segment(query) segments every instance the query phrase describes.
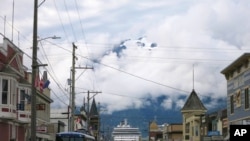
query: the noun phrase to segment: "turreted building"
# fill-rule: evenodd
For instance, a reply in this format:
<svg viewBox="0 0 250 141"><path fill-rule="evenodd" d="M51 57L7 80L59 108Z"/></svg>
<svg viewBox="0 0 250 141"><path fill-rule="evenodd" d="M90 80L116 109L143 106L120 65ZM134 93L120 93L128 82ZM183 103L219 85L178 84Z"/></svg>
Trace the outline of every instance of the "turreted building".
<svg viewBox="0 0 250 141"><path fill-rule="evenodd" d="M202 137L202 132L201 125L202 121L201 120L204 115L207 111L207 110L199 98L197 94L194 89L193 89L186 102L181 110L183 117L183 141L191 141L189 140L196 141L200 141Z"/></svg>

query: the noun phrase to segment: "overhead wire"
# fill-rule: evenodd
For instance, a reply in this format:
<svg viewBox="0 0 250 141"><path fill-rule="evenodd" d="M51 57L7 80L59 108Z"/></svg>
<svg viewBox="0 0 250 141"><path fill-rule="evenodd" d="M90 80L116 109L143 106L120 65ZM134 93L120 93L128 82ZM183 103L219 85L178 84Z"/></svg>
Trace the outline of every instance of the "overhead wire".
<svg viewBox="0 0 250 141"><path fill-rule="evenodd" d="M65 102L58 97L56 93L53 94L58 98L58 100L65 104ZM22 52L26 55L28 55L26 56L32 60L32 57L26 53L24 52ZM47 71L53 80L53 74L52 76L48 70ZM40 63L42 62L38 59L36 60ZM55 80L53 81L56 83L57 83ZM52 91L53 93L53 90ZM67 104L66 103L66 105L67 105Z"/></svg>
<svg viewBox="0 0 250 141"><path fill-rule="evenodd" d="M41 48L43 52L44 56L43 56L49 65L48 66L50 69L52 73L51 75L50 72L47 70L50 75L59 88L60 89L61 89L65 96L66 95L68 99L69 97L65 92L62 85L58 80L58 78L57 78L53 68L52 69L52 65L47 57L46 53L43 46L42 42L40 42Z"/></svg>
<svg viewBox="0 0 250 141"><path fill-rule="evenodd" d="M64 0L64 6L67 13L70 24L70 25L75 42L76 40L77 42L77 40L74 29L72 23L69 13L67 6L66 1Z"/></svg>
<svg viewBox="0 0 250 141"><path fill-rule="evenodd" d="M63 21L62 23L62 19L59 13L60 13L56 4L55 0L52 1L54 1L54 5L57 12L57 14L59 18L63 31L65 35L67 41L69 42L69 38L64 26Z"/></svg>
<svg viewBox="0 0 250 141"><path fill-rule="evenodd" d="M58 100L66 106L68 106L67 102L66 104L65 101L60 98L52 89L51 91L55 96L57 99Z"/></svg>
<svg viewBox="0 0 250 141"><path fill-rule="evenodd" d="M140 77L131 73L126 72L122 70L112 67L108 65L104 64L100 63L105 66L116 70L127 74L138 78L140 79L144 79L143 80L151 82L159 85L166 86L166 85L160 83L147 79ZM178 89L177 89L173 87L167 86L168 87L172 89L173 89L180 91L187 92L189 91L185 91ZM74 32L73 27L71 22L72 31ZM83 58L90 60L91 60L91 59L84 57ZM66 8L67 10L67 5Z"/></svg>
<svg viewBox="0 0 250 141"><path fill-rule="evenodd" d="M18 34L18 42L20 41L19 36L20 36L25 40L29 42L31 42L28 38L21 33L19 29L18 29L14 26L12 27L12 24L7 21L5 21L4 16L3 18L0 14L0 16L4 22L6 22L7 25L11 28L13 28L11 29L17 32ZM5 35L4 34L4 36L5 36ZM14 42L14 41L13 40L13 42ZM19 44L20 43L18 43L18 44ZM20 49L20 46L19 47Z"/></svg>
<svg viewBox="0 0 250 141"><path fill-rule="evenodd" d="M184 92L188 92L190 91L181 90L183 89L176 88L166 85L165 85L161 83L157 82L141 77L128 72L122 70L111 66L109 65L107 65L103 63L99 62L94 62L104 66L118 71L129 75L135 77L149 82L154 83L158 85L159 85L170 88L176 90ZM54 45L58 47L59 47L64 50L70 52L71 52L71 51L62 47L58 45ZM79 54L78 55L83 57L84 58L89 60L92 61L90 58L83 56Z"/></svg>
<svg viewBox="0 0 250 141"><path fill-rule="evenodd" d="M118 69L109 65L103 64L104 63L94 62L100 64L107 67L121 72L137 78L153 83L157 84L158 85L164 86L172 89L184 92L189 92L184 90L183 90L169 86L162 84L161 83L150 80L136 75L131 73L129 73L120 69ZM65 6L68 16L68 17L70 21L71 27L75 40L76 41L77 41L72 24L68 11L65 0L64 1ZM60 14L58 14L58 15L60 19L64 32L69 43L68 36L65 29L64 30L64 26L62 22ZM81 55L80 56L93 62L90 58L92 57L85 57ZM80 19L80 21L82 29L83 36L85 36L84 34L83 27L81 21ZM54 76L56 76L52 68L52 73L54 73L49 75ZM167 58L169 59L173 59L177 60L179 58ZM77 7L78 16L80 17L78 8ZM79 75L77 79L79 79L79 78L81 75ZM75 1L76 6L77 4L76 0ZM56 77L54 81L58 79ZM48 57L47 59L47 60L49 64ZM58 13L59 13L57 8L56 8L57 10ZM82 72L83 75L84 72L86 71ZM61 85L59 88L61 89ZM54 0L54 4L55 2L55 0ZM55 3L55 8L56 6L56 5ZM192 60L194 59L189 59ZM161 59L160 57L159 59ZM164 59L166 59L165 57Z"/></svg>
<svg viewBox="0 0 250 141"><path fill-rule="evenodd" d="M75 5L77 12L79 21L80 21L81 28L81 32L83 37L85 48L86 46L88 56L91 58L89 51L89 48L87 44L87 40L85 34L85 32L83 26L82 20L81 19L83 18L81 18L78 6L77 0L73 0L75 1ZM96 86L94 86L95 82L94 82L96 79L96 75L94 71L94 73L93 88ZM93 68L93 63L92 66Z"/></svg>
<svg viewBox="0 0 250 141"><path fill-rule="evenodd" d="M158 85L172 89L178 91L183 92L187 94L188 93L190 93L190 91L184 90L170 86L163 84L159 82L158 82L145 78L142 77L131 73L125 71L111 66L100 62L94 62L96 63L104 66L118 71L131 76L135 77L139 79L153 83ZM71 51L62 47L58 45L54 44L56 46L68 52L72 52ZM83 56L80 54L77 55L84 57L83 58L90 60L91 61L92 61L91 59L85 56ZM199 95L203 97L208 97L210 96L201 95L200 93L196 93Z"/></svg>

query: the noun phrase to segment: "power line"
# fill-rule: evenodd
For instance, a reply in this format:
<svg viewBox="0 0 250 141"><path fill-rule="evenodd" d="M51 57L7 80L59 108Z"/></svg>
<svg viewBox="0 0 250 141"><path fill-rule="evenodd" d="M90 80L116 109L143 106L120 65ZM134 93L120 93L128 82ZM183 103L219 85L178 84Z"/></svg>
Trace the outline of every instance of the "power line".
<svg viewBox="0 0 250 141"><path fill-rule="evenodd" d="M100 62L93 62L104 66L105 66L105 67L113 69L128 75L138 78L138 79L142 79L142 80L150 82L161 86L169 88L174 90L179 91L186 93L190 93L190 91L184 90L170 86L164 84L148 79L142 77L131 73L125 71L114 67L108 65ZM53 43L51 43L58 47L68 52L71 52L71 50L66 49L60 46ZM83 57L84 58L89 60L92 61L92 60L87 57L83 56L79 54L78 55ZM205 95L200 95L203 96Z"/></svg>
<svg viewBox="0 0 250 141"><path fill-rule="evenodd" d="M40 42L42 50L44 54L45 60L47 60L47 62L49 65L50 69L52 73L51 75L48 70L48 74L49 73L51 77L57 85L59 88L59 90L60 88L67 97L67 94L65 93L63 88L62 87L61 83L59 82L57 77L56 76L51 64L49 60L46 55L46 53L43 46L41 42Z"/></svg>
<svg viewBox="0 0 250 141"><path fill-rule="evenodd" d="M52 89L51 92L55 95L58 100L66 106L68 106L68 104L63 101L65 100L63 100L58 96L57 95Z"/></svg>
<svg viewBox="0 0 250 141"><path fill-rule="evenodd" d="M55 0L54 1L54 5L57 12L57 14L58 16L63 30L67 41L69 42L69 39L67 33L63 24L62 19L59 13L60 13L57 7Z"/></svg>
<svg viewBox="0 0 250 141"><path fill-rule="evenodd" d="M91 58L89 51L89 48L88 47L86 38L83 26L80 14L78 6L77 0L75 0L75 5L77 12L79 21L80 21L81 28L83 39L84 39L84 43L86 47L87 51L87 55ZM94 79L95 81L96 76L94 71ZM94 82L93 83L93 89L94 87ZM79 48L80 50L81 53L81 48Z"/></svg>
<svg viewBox="0 0 250 141"><path fill-rule="evenodd" d="M64 1L64 6L67 13L70 24L73 36L75 40L76 42L77 40L74 30L71 20L68 10L67 5L65 1L65 0Z"/></svg>

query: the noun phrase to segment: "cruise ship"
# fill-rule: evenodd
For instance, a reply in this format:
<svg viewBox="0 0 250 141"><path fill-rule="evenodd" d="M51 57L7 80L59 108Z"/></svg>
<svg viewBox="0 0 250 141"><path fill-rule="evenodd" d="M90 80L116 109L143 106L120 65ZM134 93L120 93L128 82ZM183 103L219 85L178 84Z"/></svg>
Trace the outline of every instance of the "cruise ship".
<svg viewBox="0 0 250 141"><path fill-rule="evenodd" d="M140 133L139 128L134 128L129 125L126 118L125 120L124 118L124 121L120 122L121 123L114 128L112 133L113 141L140 141L141 139L141 131Z"/></svg>

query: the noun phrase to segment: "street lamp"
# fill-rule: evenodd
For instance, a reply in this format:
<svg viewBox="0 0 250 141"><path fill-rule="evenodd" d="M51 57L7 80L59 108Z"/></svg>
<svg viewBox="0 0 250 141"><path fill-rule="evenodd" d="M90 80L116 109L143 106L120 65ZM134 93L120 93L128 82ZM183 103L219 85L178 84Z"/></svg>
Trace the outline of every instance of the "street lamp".
<svg viewBox="0 0 250 141"><path fill-rule="evenodd" d="M41 3L38 6L38 0L34 0L34 8L33 30L33 42L32 59L32 63L31 68L32 66L32 74L31 91L31 125L31 141L36 141L36 89L35 85L36 81L36 75L37 71L36 71L38 67L37 58L37 45L38 39L37 41L38 21L38 7L41 6L42 3L46 1L45 0Z"/></svg>
<svg viewBox="0 0 250 141"><path fill-rule="evenodd" d="M43 40L50 39L61 39L61 37L59 37L55 35L53 36L42 38L37 40L37 42L39 42ZM39 37L38 36L38 38L39 38Z"/></svg>
<svg viewBox="0 0 250 141"><path fill-rule="evenodd" d="M39 72L36 70L40 67L38 66L47 66L47 64L38 64L37 61L37 51L38 47L37 46L38 42L43 41L41 40L52 39L60 39L60 37L54 36L43 38L38 40L37 37L37 18L36 13L34 17L34 22L33 45L32 63L32 79L31 94L32 92L31 101L31 135L31 141L36 141L36 118L37 120L36 113L36 100L37 94L35 85L36 81L36 79L35 81L37 74L35 73ZM35 0L35 5L37 5L37 0ZM36 9L35 11L38 9L36 8L34 9Z"/></svg>
<svg viewBox="0 0 250 141"><path fill-rule="evenodd" d="M36 110L36 99L37 95L35 83L36 83L36 78L37 74L35 73L39 72L36 70L40 67L38 66L47 66L47 64L38 64L37 61L37 52L38 46L37 48L37 43L43 40L50 39L60 39L60 37L55 36L43 38L39 40L37 40L37 31L36 32L33 36L33 47L32 64L32 79L31 94L32 92L31 99L31 141L36 141Z"/></svg>

